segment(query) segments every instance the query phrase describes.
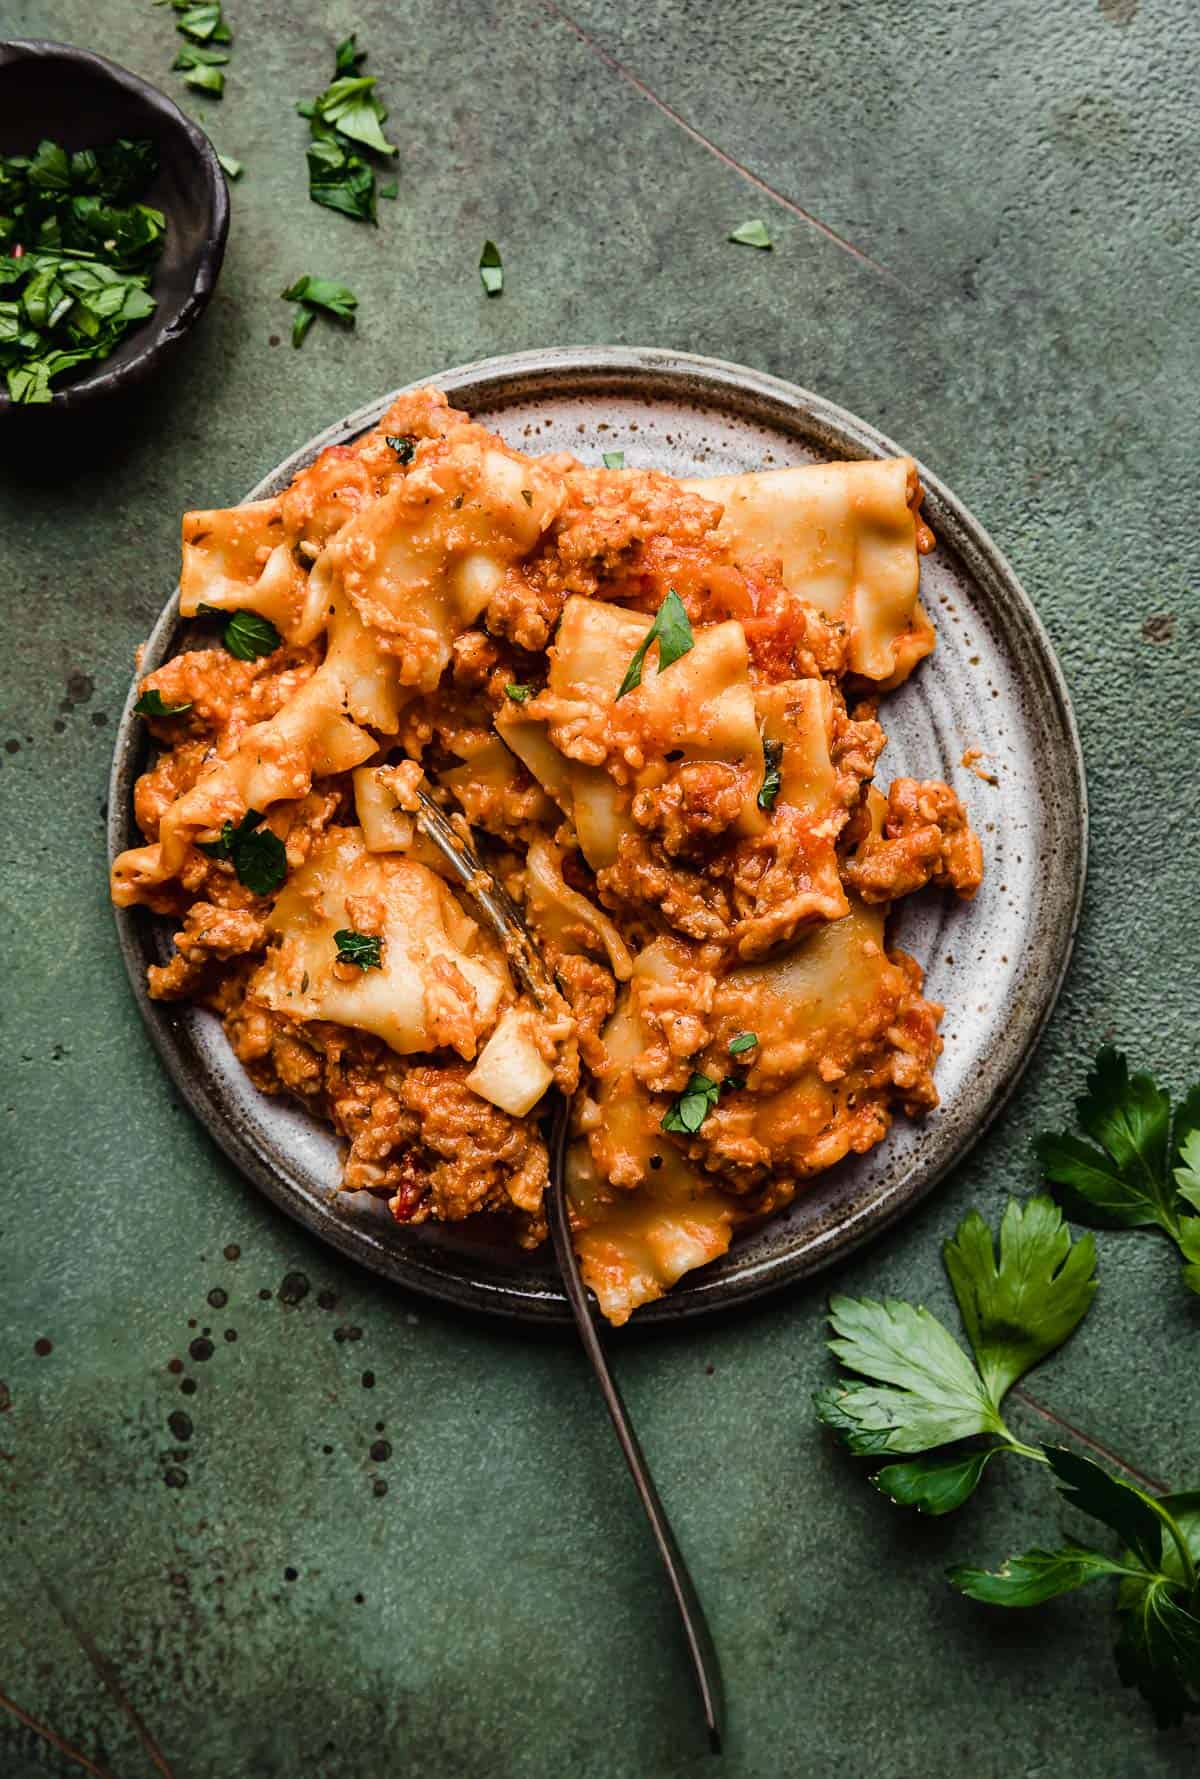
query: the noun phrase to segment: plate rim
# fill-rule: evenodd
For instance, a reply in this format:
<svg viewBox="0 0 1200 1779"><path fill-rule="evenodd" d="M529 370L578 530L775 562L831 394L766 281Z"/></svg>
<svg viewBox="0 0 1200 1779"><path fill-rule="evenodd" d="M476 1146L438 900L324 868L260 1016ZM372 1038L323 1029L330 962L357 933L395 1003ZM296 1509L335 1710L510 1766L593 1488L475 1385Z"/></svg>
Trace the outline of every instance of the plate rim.
<svg viewBox="0 0 1200 1779"><path fill-rule="evenodd" d="M931 1164L919 1164L847 1217L817 1230L800 1245L758 1260L742 1274L707 1280L702 1268L692 1282L639 1309L628 1326L637 1329L706 1318L736 1309L814 1275L891 1227L929 1195L978 1143L1012 1097L1057 1003L1073 953L1086 886L1089 834L1086 770L1069 688L1048 631L1007 558L977 517L918 457L921 483L937 513L936 534L967 564L973 580L984 578L1003 594L1043 674L1043 691L1061 734L1069 775L1062 793L1079 846L1056 853L1043 918L1058 946L1056 969L1044 976L1037 995L1017 1011L1006 1047L1010 1058L948 1152ZM670 392L683 401L735 411L749 397L762 408L754 422L811 439L815 425L837 458L915 455L840 405L787 380L721 359L656 347L573 346L533 349L477 360L414 380L355 409L308 439L257 482L238 504L267 497L322 450L367 430L399 395L430 384L477 407L503 406L567 383L572 394L621 387L626 397ZM145 910L113 908L118 941L138 1009L168 1074L206 1131L235 1165L270 1201L324 1242L385 1278L423 1296L511 1322L569 1324L567 1299L550 1282L544 1291L474 1279L421 1264L421 1251L364 1243L360 1226L332 1206L305 1201L241 1129L203 1079L187 1067L169 1004L150 1000L145 977ZM145 734L133 712L139 678L166 659L180 621L178 584L149 633L117 727L109 783L107 842L109 863L129 840L129 810Z"/></svg>

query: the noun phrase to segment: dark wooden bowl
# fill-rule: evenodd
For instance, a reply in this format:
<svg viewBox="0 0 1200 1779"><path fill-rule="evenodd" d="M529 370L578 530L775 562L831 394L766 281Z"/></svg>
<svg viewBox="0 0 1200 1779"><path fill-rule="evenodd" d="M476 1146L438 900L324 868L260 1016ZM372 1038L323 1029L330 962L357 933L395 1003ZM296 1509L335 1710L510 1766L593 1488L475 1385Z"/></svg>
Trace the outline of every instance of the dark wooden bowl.
<svg viewBox="0 0 1200 1779"><path fill-rule="evenodd" d="M55 391L52 402L27 409L11 402L0 378L0 414L74 410L141 383L176 353L209 302L223 259L229 220L229 200L224 174L209 139L165 94L126 70L94 53L53 41L0 41L0 154L29 153L46 137L74 151L122 136L152 138L159 152L159 172L144 200L164 211L168 227L151 288L158 307L149 319L131 330L107 358Z"/></svg>

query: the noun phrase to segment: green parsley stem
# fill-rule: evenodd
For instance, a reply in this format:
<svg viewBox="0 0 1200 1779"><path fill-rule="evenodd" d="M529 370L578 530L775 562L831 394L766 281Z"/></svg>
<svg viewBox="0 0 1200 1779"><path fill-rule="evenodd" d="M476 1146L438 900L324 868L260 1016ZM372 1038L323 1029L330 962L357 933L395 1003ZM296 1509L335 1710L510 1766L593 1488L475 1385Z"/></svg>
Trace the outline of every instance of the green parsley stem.
<svg viewBox="0 0 1200 1779"><path fill-rule="evenodd" d="M1193 1593L1197 1586L1197 1573L1195 1564L1181 1530L1173 1515L1156 1498L1147 1495L1146 1498L1156 1514L1169 1531L1179 1553L1184 1577L1184 1584L1189 1594Z"/></svg>

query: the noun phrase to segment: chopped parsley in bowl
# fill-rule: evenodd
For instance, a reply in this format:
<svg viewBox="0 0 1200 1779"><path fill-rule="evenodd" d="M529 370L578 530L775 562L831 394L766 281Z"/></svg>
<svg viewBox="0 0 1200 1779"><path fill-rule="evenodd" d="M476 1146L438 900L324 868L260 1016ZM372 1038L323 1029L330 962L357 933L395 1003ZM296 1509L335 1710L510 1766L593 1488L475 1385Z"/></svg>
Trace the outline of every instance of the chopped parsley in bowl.
<svg viewBox="0 0 1200 1779"><path fill-rule="evenodd" d="M207 136L158 90L101 57L57 43L12 42L0 45L0 411L31 407L72 408L143 379L175 352L208 301L220 267L228 224L228 197L224 175Z"/></svg>

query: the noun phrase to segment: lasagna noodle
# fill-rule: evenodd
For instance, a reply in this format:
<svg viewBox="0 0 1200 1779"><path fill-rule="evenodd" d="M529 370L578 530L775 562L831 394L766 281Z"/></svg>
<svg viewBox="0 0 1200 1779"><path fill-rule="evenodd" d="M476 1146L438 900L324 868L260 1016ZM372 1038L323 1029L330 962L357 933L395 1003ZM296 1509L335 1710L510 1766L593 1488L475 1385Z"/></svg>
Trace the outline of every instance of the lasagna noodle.
<svg viewBox="0 0 1200 1779"><path fill-rule="evenodd" d="M469 1060L476 1054L479 1038L494 1025L502 1000L513 999L506 967L484 947L480 930L437 876L415 861L368 853L359 829L330 829L303 868L292 873L276 901L267 928L278 940L250 982L248 998L292 1019L330 1021L376 1035L401 1056L448 1047ZM369 932L382 938L381 967L365 969L337 964L337 931L345 929Z"/></svg>
<svg viewBox="0 0 1200 1779"><path fill-rule="evenodd" d="M717 535L727 542L735 559L773 558L781 562L783 581L788 590L847 627L850 670L887 688L900 683L934 646L934 631L918 601L919 555L915 498L920 489L913 460L903 457L808 466L724 477L698 478L683 484L723 507Z"/></svg>

